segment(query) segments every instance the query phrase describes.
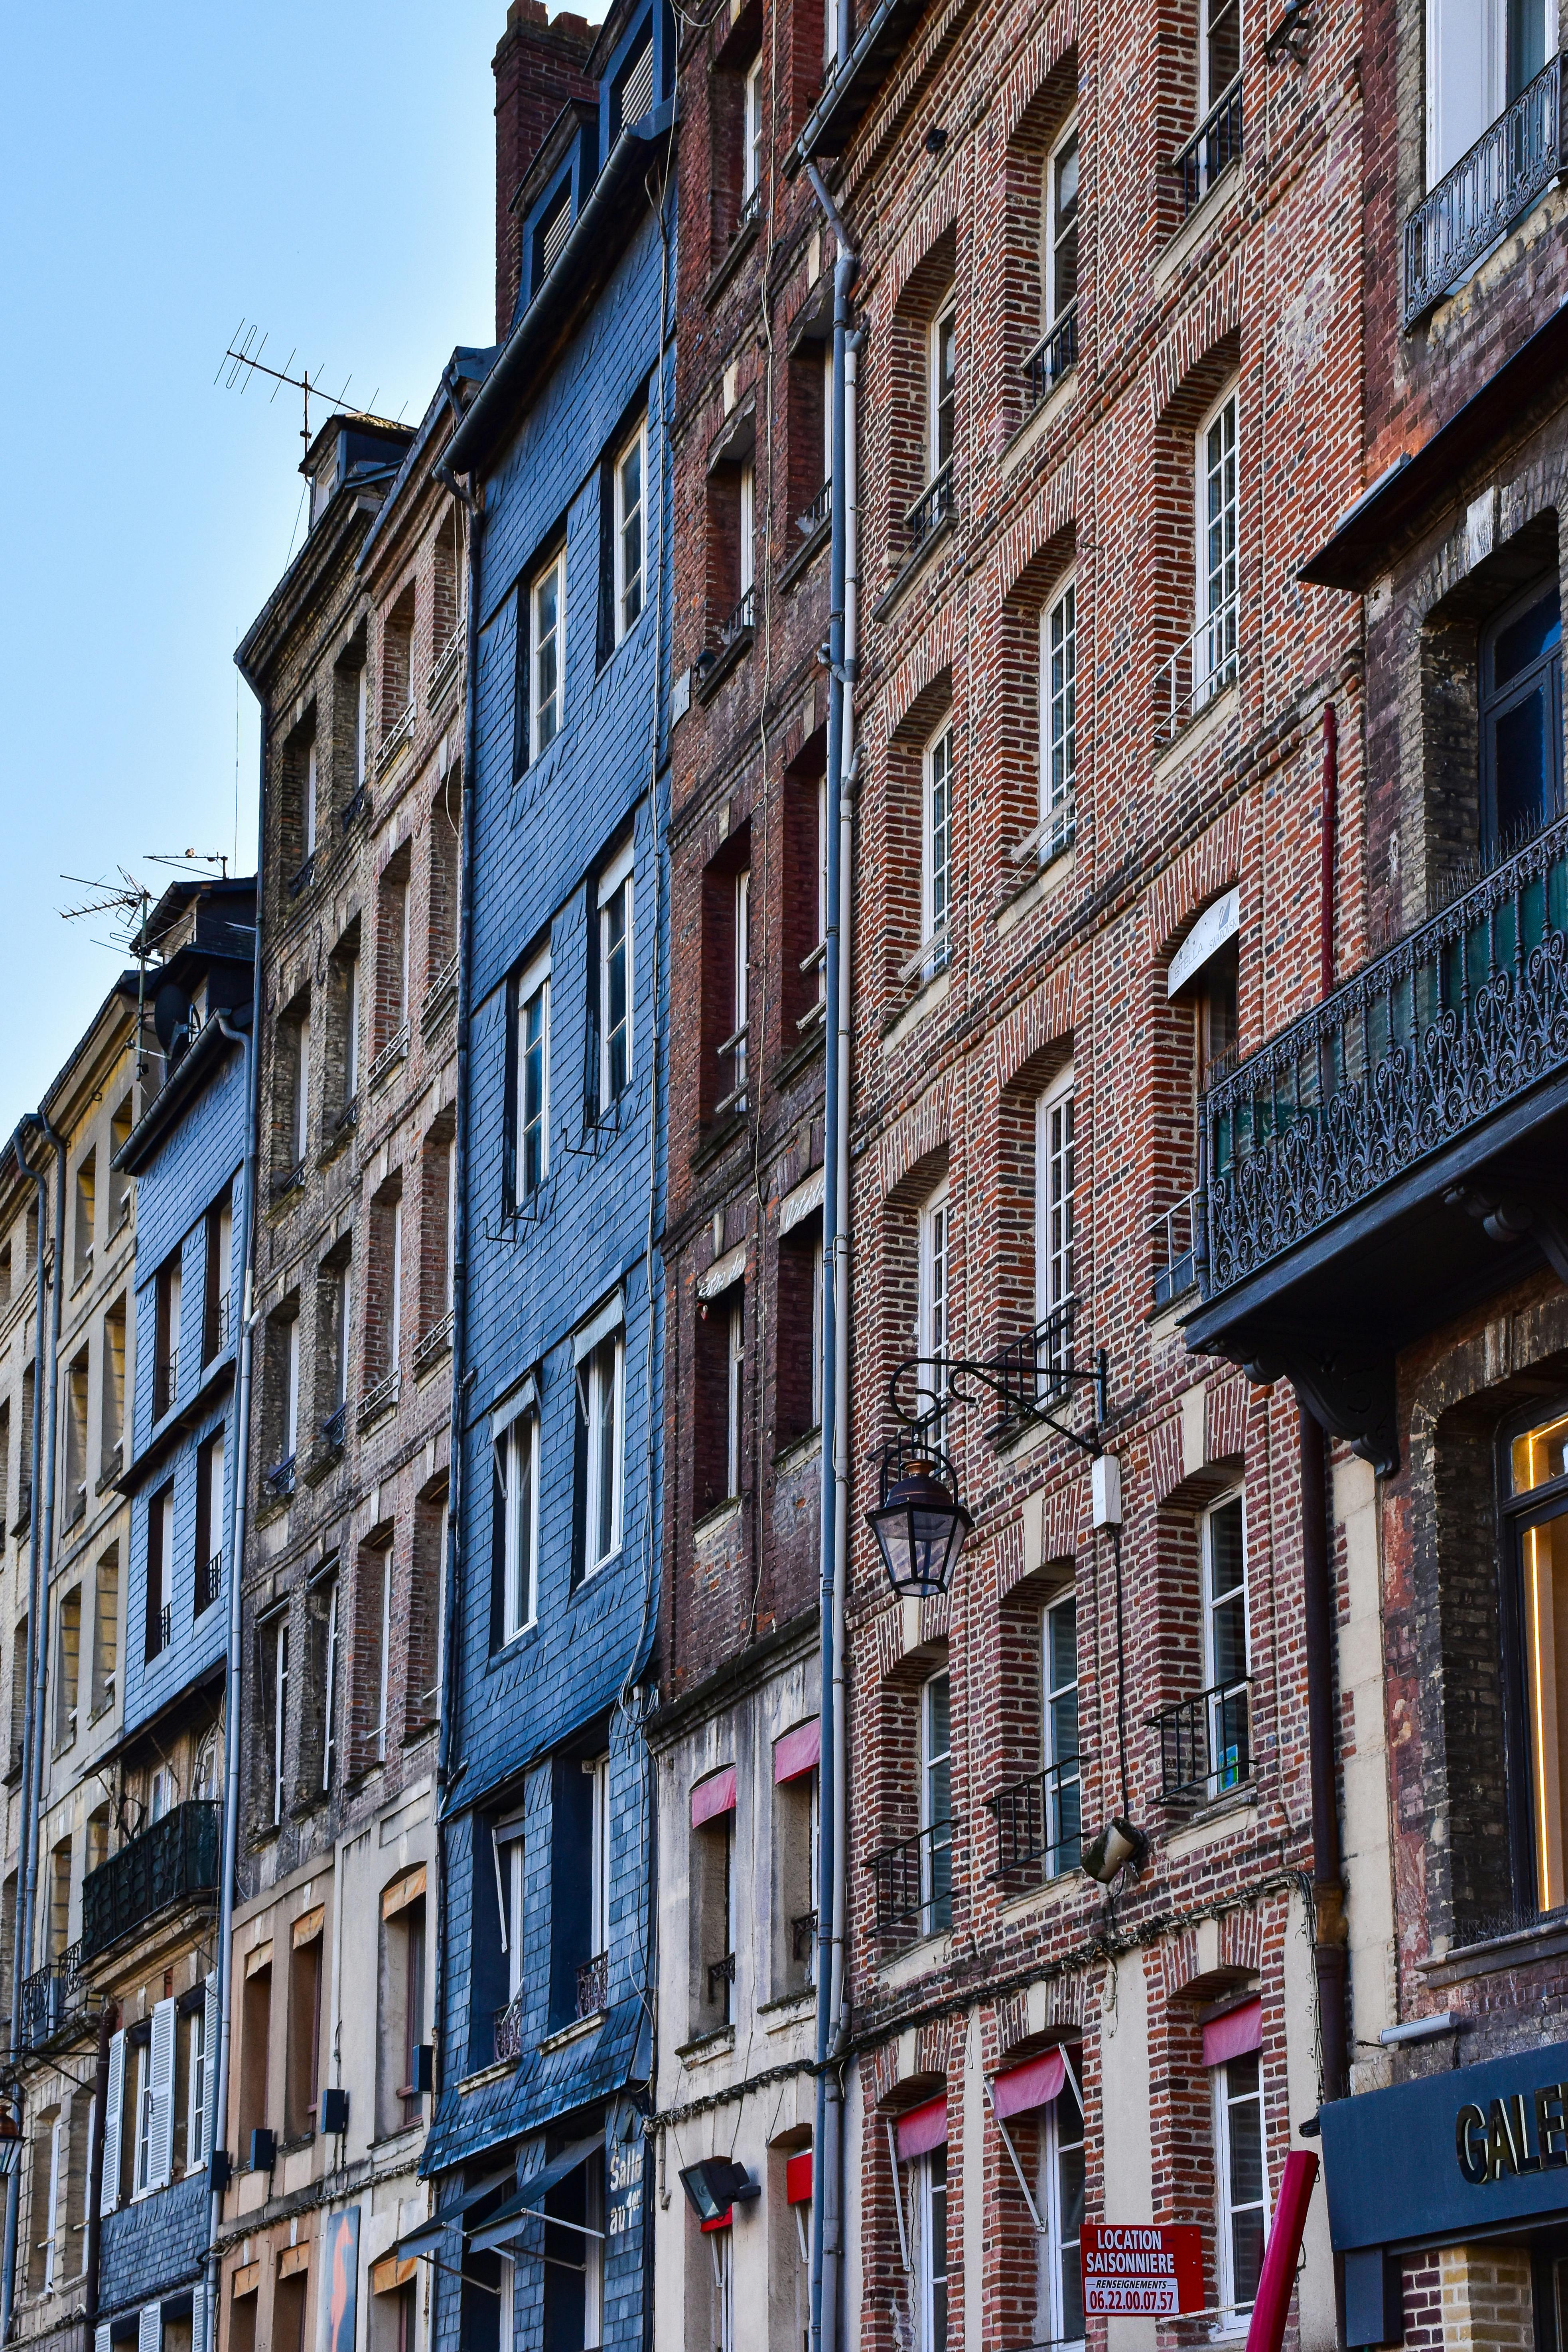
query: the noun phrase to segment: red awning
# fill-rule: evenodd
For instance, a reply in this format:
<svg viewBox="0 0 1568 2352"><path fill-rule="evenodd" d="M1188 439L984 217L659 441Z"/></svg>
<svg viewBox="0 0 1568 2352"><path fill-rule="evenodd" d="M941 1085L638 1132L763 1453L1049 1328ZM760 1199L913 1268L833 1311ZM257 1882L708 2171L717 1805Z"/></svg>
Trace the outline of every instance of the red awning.
<svg viewBox="0 0 1568 2352"><path fill-rule="evenodd" d="M694 1829L736 1810L736 1769L731 1765L700 1781L691 1791L691 1822Z"/></svg>
<svg viewBox="0 0 1568 2352"><path fill-rule="evenodd" d="M1047 2106L1056 2100L1066 2080L1066 2063L1060 2047L1050 2049L1040 2056L994 2077L991 2085L994 2111L999 2119Z"/></svg>
<svg viewBox="0 0 1568 2352"><path fill-rule="evenodd" d="M781 1785L801 1777L818 1766L820 1756L820 1717L797 1726L784 1735L773 1744L774 1784Z"/></svg>
<svg viewBox="0 0 1568 2352"><path fill-rule="evenodd" d="M813 2193L813 2151L807 2148L787 2159L785 2171L786 2200L791 2206L809 2201Z"/></svg>
<svg viewBox="0 0 1568 2352"><path fill-rule="evenodd" d="M897 2152L900 2161L906 2161L946 2145L948 2136L947 2102L944 2095L907 2113L898 2119L896 2129Z"/></svg>
<svg viewBox="0 0 1568 2352"><path fill-rule="evenodd" d="M1203 2028L1203 2061L1205 2067L1213 2067L1258 2050L1261 2039L1261 2000L1257 1997L1211 2021Z"/></svg>

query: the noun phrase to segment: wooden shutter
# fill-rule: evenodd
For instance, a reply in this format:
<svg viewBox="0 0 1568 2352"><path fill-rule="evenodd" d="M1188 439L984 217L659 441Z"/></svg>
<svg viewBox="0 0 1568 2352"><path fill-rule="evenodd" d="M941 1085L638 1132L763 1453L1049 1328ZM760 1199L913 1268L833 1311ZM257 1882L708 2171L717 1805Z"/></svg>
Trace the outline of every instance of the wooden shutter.
<svg viewBox="0 0 1568 2352"><path fill-rule="evenodd" d="M219 2032L219 1996L217 1973L215 1969L206 1976L205 1990L204 2083L204 2147L198 2155L192 2155L191 2166L205 2162L217 2142L217 2122L216 2115Z"/></svg>
<svg viewBox="0 0 1568 2352"><path fill-rule="evenodd" d="M141 2307L138 2323L138 2352L162 2352L163 2334L161 2303L153 2302Z"/></svg>
<svg viewBox="0 0 1568 2352"><path fill-rule="evenodd" d="M176 2000L172 1996L158 2002L153 2012L149 2077L151 2105L148 2189L167 2188L172 2176L176 2032Z"/></svg>
<svg viewBox="0 0 1568 2352"><path fill-rule="evenodd" d="M125 2054L125 2035L122 2030L111 2035L109 2053L108 2083L104 2121L100 2216L114 2213L118 2207L121 2168L121 2149Z"/></svg>

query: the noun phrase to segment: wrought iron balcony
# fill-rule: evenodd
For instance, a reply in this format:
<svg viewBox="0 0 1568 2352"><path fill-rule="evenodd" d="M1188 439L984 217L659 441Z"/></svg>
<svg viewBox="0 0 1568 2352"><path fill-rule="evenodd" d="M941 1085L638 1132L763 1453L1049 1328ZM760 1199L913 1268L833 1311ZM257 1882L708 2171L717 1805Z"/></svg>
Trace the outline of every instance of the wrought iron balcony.
<svg viewBox="0 0 1568 2352"><path fill-rule="evenodd" d="M936 1934L951 1927L952 1916L952 1855L954 1822L949 1818L879 1851L866 1864L874 1881L876 1929L879 1933L895 1933L913 1928L923 1934Z"/></svg>
<svg viewBox="0 0 1568 2352"><path fill-rule="evenodd" d="M1076 364L1079 352L1078 317L1076 301L1038 341L1023 363L1021 372L1025 381L1027 414L1033 413Z"/></svg>
<svg viewBox="0 0 1568 2352"><path fill-rule="evenodd" d="M755 586L746 589L729 615L719 626L716 634L718 649L722 655L755 628L756 614Z"/></svg>
<svg viewBox="0 0 1568 2352"><path fill-rule="evenodd" d="M527 1995L521 1992L494 2014L494 2050L496 2063L515 2063L521 2055L523 2044L523 2029Z"/></svg>
<svg viewBox="0 0 1568 2352"><path fill-rule="evenodd" d="M607 1951L597 1954L577 1968L575 1979L575 2014L578 2019L597 2015L608 2007L609 1956Z"/></svg>
<svg viewBox="0 0 1568 2352"><path fill-rule="evenodd" d="M1198 1803L1216 1798L1245 1783L1251 1776L1249 1676L1228 1684L1217 1685L1150 1716L1146 1722L1160 1734L1163 1801L1169 1802Z"/></svg>
<svg viewBox="0 0 1568 2352"><path fill-rule="evenodd" d="M904 520L910 557L917 554L953 516L955 510L952 465L951 459L940 471L921 496L906 510Z"/></svg>
<svg viewBox="0 0 1568 2352"><path fill-rule="evenodd" d="M1191 213L1242 152L1243 137L1242 81L1239 74L1220 96L1191 138L1173 158L1172 168L1181 183L1184 214Z"/></svg>
<svg viewBox="0 0 1568 2352"><path fill-rule="evenodd" d="M1081 1847L1080 1761L1075 1755L1005 1788L985 1801L997 1828L997 1865L991 1874L997 1881L1040 1883L1078 1866Z"/></svg>
<svg viewBox="0 0 1568 2352"><path fill-rule="evenodd" d="M21 2048L39 2051L57 2040L80 2033L88 2024L92 1994L79 1974L82 1948L79 1942L24 1979L17 2041Z"/></svg>
<svg viewBox="0 0 1568 2352"><path fill-rule="evenodd" d="M1563 55L1560 51L1437 184L1404 224L1404 323L1408 328L1433 308L1563 173Z"/></svg>
<svg viewBox="0 0 1568 2352"><path fill-rule="evenodd" d="M83 1879L80 1958L85 1963L121 1939L144 1927L158 1914L174 1904L214 1893L218 1873L220 1805L215 1801L191 1801L174 1808Z"/></svg>
<svg viewBox="0 0 1568 2352"><path fill-rule="evenodd" d="M195 1572L194 1614L199 1617L216 1601L222 1586L223 1556L221 1549L204 1562L198 1562Z"/></svg>
<svg viewBox="0 0 1568 2352"><path fill-rule="evenodd" d="M287 885L289 894L291 898L300 897L311 882L315 863L316 852L312 850L291 877Z"/></svg>

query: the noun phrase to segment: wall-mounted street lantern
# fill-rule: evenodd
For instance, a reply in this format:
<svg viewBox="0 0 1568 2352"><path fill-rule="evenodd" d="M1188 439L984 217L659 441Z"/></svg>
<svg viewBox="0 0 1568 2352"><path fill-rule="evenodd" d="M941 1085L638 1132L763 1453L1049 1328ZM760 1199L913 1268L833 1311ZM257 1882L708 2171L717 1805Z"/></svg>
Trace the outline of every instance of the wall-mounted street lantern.
<svg viewBox="0 0 1568 2352"><path fill-rule="evenodd" d="M16 2175L19 2169L22 2144L21 2127L14 2109L9 2104L0 2105L0 2179L7 2179Z"/></svg>
<svg viewBox="0 0 1568 2352"><path fill-rule="evenodd" d="M1089 1365L1079 1365L1070 1358L1071 1308L1049 1318L1025 1339L988 1360L913 1357L899 1364L889 1382L888 1402L900 1429L882 1449L879 1507L866 1515L890 1584L899 1596L929 1597L945 1592L973 1518L960 1496L956 1472L936 1441L947 1411L993 1399L1001 1408L1001 1424L1046 1425L1092 1457L1101 1454L1100 1428L1108 1417L1109 1356L1101 1348ZM1057 1417L1074 1390L1087 1387L1092 1391L1095 1423L1088 1435ZM912 1415L900 1403L900 1383L913 1371L924 1409Z"/></svg>

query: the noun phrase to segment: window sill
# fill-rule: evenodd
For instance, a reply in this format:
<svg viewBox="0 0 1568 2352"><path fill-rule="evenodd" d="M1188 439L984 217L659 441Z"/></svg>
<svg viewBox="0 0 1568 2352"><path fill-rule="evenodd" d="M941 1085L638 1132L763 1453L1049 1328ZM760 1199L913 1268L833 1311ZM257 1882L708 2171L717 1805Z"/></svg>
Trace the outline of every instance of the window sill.
<svg viewBox="0 0 1568 2352"><path fill-rule="evenodd" d="M906 560L874 607L871 617L879 624L889 618L918 576L927 568L935 553L953 534L955 519L951 506L949 511Z"/></svg>
<svg viewBox="0 0 1568 2352"><path fill-rule="evenodd" d="M490 1654L489 1664L491 1667L510 1663L536 1642L541 1633L537 1617L509 1635Z"/></svg>
<svg viewBox="0 0 1568 2352"><path fill-rule="evenodd" d="M1243 184L1242 158L1238 155L1225 170L1178 229L1154 264L1153 283L1156 292L1161 291L1239 201Z"/></svg>
<svg viewBox="0 0 1568 2352"><path fill-rule="evenodd" d="M1075 362L1035 409L1018 425L1004 447L999 463L999 473L1005 481L1026 461L1076 398L1079 368Z"/></svg>
<svg viewBox="0 0 1568 2352"><path fill-rule="evenodd" d="M819 1423L776 1452L773 1458L773 1466L776 1473L786 1474L820 1456L822 1432Z"/></svg>
<svg viewBox="0 0 1568 2352"><path fill-rule="evenodd" d="M1472 1979L1568 1955L1568 1917L1540 1924L1454 1948L1441 1955L1415 1965L1428 1986L1435 1989L1463 1983Z"/></svg>
<svg viewBox="0 0 1568 2352"><path fill-rule="evenodd" d="M759 204L744 215L731 236L723 254L712 269L703 294L704 305L710 309L721 298L745 257L757 242L761 223L761 207Z"/></svg>
<svg viewBox="0 0 1568 2352"><path fill-rule="evenodd" d="M741 629L727 646L704 666L700 664L693 667L693 691L699 702L706 707L715 697L721 686L734 671L753 645L756 633L754 626Z"/></svg>
<svg viewBox="0 0 1568 2352"><path fill-rule="evenodd" d="M694 2038L676 2050L675 2055L688 2067L704 2064L732 2052L735 2046L736 2030L732 2022Z"/></svg>
<svg viewBox="0 0 1568 2352"><path fill-rule="evenodd" d="M1073 882L1076 873L1076 846L1069 846L1027 877L998 908L993 919L998 940L1005 938L1044 901Z"/></svg>
<svg viewBox="0 0 1568 2352"><path fill-rule="evenodd" d="M624 1556L623 1549L618 1548L582 1575L569 1596L568 1606L573 1606L584 1595L590 1592L609 1574L620 1566Z"/></svg>
<svg viewBox="0 0 1568 2352"><path fill-rule="evenodd" d="M1210 738L1239 716L1239 679L1234 679L1184 721L1174 735L1156 749L1153 768L1154 780L1158 782L1171 771L1200 751Z"/></svg>
<svg viewBox="0 0 1568 2352"><path fill-rule="evenodd" d="M806 1985L799 1990L775 1998L758 2006L757 2016L766 2021L764 2030L774 2034L785 2032L814 2014L816 2006L816 1991L814 1986Z"/></svg>
<svg viewBox="0 0 1568 2352"><path fill-rule="evenodd" d="M922 986L912 1001L889 1025L881 1040L884 1055L889 1054L927 1017L944 1003L952 991L952 967L950 962Z"/></svg>
<svg viewBox="0 0 1568 2352"><path fill-rule="evenodd" d="M831 514L828 514L794 551L779 573L778 583L781 592L791 590L810 568L816 556L831 539Z"/></svg>
<svg viewBox="0 0 1568 2352"><path fill-rule="evenodd" d="M743 1495L727 1496L693 1523L692 1533L694 1542L703 1543L720 1535L734 1521L740 1517L745 1498Z"/></svg>
<svg viewBox="0 0 1568 2352"><path fill-rule="evenodd" d="M748 1116L742 1112L729 1116L721 1123L716 1123L692 1156L690 1166L695 1170L701 1168L721 1156L731 1143L748 1131Z"/></svg>
<svg viewBox="0 0 1568 2352"><path fill-rule="evenodd" d="M1251 1783L1241 1790L1228 1793L1161 1840L1164 1855L1171 1860L1185 1858L1239 1831L1254 1832L1258 1822L1257 1790Z"/></svg>
<svg viewBox="0 0 1568 2352"><path fill-rule="evenodd" d="M600 2009L541 2038L537 2045L541 2056L549 2055L597 2033L604 2021L605 2011Z"/></svg>
<svg viewBox="0 0 1568 2352"><path fill-rule="evenodd" d="M823 1013L813 1021L802 1041L784 1055L774 1068L768 1074L767 1086L772 1092L782 1092L794 1079L799 1072L810 1065L823 1050L826 1034L825 1007Z"/></svg>
<svg viewBox="0 0 1568 2352"><path fill-rule="evenodd" d="M877 1973L879 1985L884 1991L899 1991L928 1975L946 1967L951 1950L952 1931L949 1929L921 1938L879 1966Z"/></svg>

